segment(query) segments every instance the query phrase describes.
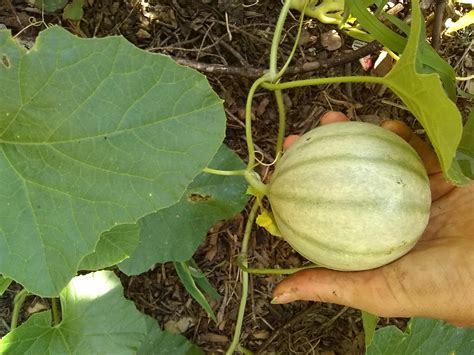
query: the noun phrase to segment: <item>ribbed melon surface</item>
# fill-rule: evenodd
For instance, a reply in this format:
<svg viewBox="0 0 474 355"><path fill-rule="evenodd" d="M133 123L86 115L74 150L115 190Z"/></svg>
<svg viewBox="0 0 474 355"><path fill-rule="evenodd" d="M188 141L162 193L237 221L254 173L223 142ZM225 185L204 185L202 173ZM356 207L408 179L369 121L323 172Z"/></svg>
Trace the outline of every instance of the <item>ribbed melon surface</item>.
<svg viewBox="0 0 474 355"><path fill-rule="evenodd" d="M319 127L303 135L279 160L271 181L268 196L276 222L285 240L297 251L311 261L329 268L340 270L362 270L375 268L393 261L406 253L414 246L426 227L430 213L431 197L428 177L420 158L411 146L392 132L375 125L359 122L342 122Z"/></svg>

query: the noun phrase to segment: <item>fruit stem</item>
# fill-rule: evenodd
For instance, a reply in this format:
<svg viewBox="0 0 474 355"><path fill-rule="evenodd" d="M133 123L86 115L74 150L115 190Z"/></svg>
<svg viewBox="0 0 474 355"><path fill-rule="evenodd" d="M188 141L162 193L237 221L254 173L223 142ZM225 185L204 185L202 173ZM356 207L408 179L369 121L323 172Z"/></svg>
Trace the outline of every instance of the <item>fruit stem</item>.
<svg viewBox="0 0 474 355"><path fill-rule="evenodd" d="M269 186L260 181L260 177L257 173L252 170L247 170L245 176L246 179L249 185L258 193L257 197L261 199L264 196L268 194Z"/></svg>

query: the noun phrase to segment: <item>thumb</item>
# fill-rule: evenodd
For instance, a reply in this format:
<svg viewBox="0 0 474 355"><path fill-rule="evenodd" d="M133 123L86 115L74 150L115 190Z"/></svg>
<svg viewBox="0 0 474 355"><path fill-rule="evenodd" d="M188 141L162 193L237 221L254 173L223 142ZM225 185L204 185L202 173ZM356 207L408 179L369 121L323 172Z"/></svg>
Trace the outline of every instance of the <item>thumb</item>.
<svg viewBox="0 0 474 355"><path fill-rule="evenodd" d="M272 304L283 304L298 300L326 302L349 306L353 308L361 309L384 317L395 316L408 316L412 310L404 308L412 302L405 302L400 295L395 296L383 270L379 269L355 272L342 272L322 268L305 270L290 276L277 285L273 292Z"/></svg>

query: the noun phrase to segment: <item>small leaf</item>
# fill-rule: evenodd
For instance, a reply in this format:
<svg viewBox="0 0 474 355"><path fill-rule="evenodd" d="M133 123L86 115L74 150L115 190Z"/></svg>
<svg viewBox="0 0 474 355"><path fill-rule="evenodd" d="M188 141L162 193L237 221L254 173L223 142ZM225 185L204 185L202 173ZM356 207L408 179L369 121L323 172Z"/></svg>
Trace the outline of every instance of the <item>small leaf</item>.
<svg viewBox="0 0 474 355"><path fill-rule="evenodd" d="M379 317L370 313L366 312L362 310L361 312L363 325L365 336L365 346L366 348L370 345L373 340L373 339L378 321L379 321Z"/></svg>
<svg viewBox="0 0 474 355"><path fill-rule="evenodd" d="M448 34L455 32L472 25L474 24L474 10L470 10L467 14L463 15L461 18L454 22L449 25L445 33Z"/></svg>
<svg viewBox="0 0 474 355"><path fill-rule="evenodd" d="M472 344L474 344L474 329L457 328L439 320L417 318L409 321L406 332L400 331L397 327L393 326L385 327L376 331L373 341L367 349L367 355L419 354L472 354Z"/></svg>
<svg viewBox="0 0 474 355"><path fill-rule="evenodd" d="M50 311L33 314L27 321L0 340L0 353L6 354L134 354L141 346L148 331L147 326L148 317L137 310L132 302L125 299L123 295L123 289L119 280L112 272L102 271L82 276L75 277L60 294L62 310L62 320L58 326L51 326L52 319Z"/></svg>
<svg viewBox="0 0 474 355"><path fill-rule="evenodd" d="M7 290L10 285L12 281L11 279L0 276L0 296Z"/></svg>
<svg viewBox="0 0 474 355"><path fill-rule="evenodd" d="M248 200L248 196L245 195L246 183L244 178L240 176L224 176L202 173L191 184L179 203L167 209L146 216L139 221L140 233L140 243L133 254L127 259L119 264L119 268L128 275L139 274L146 271L156 263L162 263L172 261L186 261L190 259L197 248L205 238L208 230L215 222L232 217L240 211ZM236 154L223 145L212 161L211 166L220 169L238 170L243 168L243 164Z"/></svg>
<svg viewBox="0 0 474 355"><path fill-rule="evenodd" d="M101 236L94 252L86 256L81 262L79 269L82 270L98 270L115 265L127 258L134 252L139 242L139 228L137 224L125 224L114 227L110 231L104 232Z"/></svg>
<svg viewBox="0 0 474 355"><path fill-rule="evenodd" d="M213 320L217 323L217 320L212 308L203 294L199 289L194 281L193 277L189 269L189 265L185 262L175 262L174 265L178 275L182 283L188 292L201 306Z"/></svg>
<svg viewBox="0 0 474 355"><path fill-rule="evenodd" d="M73 21L77 21L81 20L84 14L83 8L84 4L84 0L72 0L72 2L65 7L63 13L63 17L64 19L68 19Z"/></svg>
<svg viewBox="0 0 474 355"><path fill-rule="evenodd" d="M46 12L53 12L57 10L62 9L67 4L69 0L36 0L34 1L33 2L35 7Z"/></svg>
<svg viewBox="0 0 474 355"><path fill-rule="evenodd" d="M217 291L210 283L206 277L206 275L200 271L197 265L192 258L188 263L190 268L191 274L197 285L203 292L215 300L220 300L222 297Z"/></svg>

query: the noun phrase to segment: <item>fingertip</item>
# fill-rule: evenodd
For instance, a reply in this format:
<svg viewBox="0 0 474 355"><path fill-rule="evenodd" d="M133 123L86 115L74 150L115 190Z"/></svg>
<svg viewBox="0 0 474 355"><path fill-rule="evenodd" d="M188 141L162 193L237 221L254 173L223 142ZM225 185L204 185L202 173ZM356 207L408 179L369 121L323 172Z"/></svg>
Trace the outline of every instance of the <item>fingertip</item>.
<svg viewBox="0 0 474 355"><path fill-rule="evenodd" d="M298 135L289 135L289 136L285 138L283 145L283 149L286 150L300 138L300 136Z"/></svg>
<svg viewBox="0 0 474 355"><path fill-rule="evenodd" d="M320 119L320 124L323 125L329 124L337 122L344 122L349 120L346 115L341 112L337 111L329 111L322 115Z"/></svg>
<svg viewBox="0 0 474 355"><path fill-rule="evenodd" d="M391 131L396 134L402 138L406 141L409 142L413 134L412 130L403 122L398 120L386 120L382 122L381 127L382 127Z"/></svg>
<svg viewBox="0 0 474 355"><path fill-rule="evenodd" d="M442 171L436 154L433 149L410 129L404 122L396 120L386 120L380 126L391 131L399 136L412 146L418 154L422 160L429 176Z"/></svg>

